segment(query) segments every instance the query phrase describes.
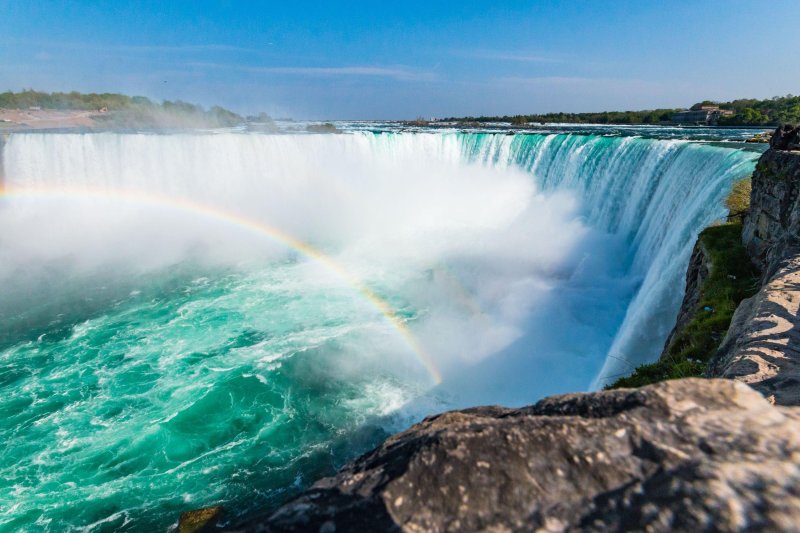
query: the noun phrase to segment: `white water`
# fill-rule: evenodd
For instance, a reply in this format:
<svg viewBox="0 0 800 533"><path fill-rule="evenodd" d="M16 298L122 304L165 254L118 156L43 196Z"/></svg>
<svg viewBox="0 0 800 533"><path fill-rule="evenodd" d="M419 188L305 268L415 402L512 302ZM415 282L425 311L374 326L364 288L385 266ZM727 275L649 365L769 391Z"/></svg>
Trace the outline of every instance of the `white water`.
<svg viewBox="0 0 800 533"><path fill-rule="evenodd" d="M192 213L98 197L52 197L54 189L97 191L140 191L207 204L278 228L323 250L397 306L410 310L409 326L446 378L435 394L452 406L490 402L522 405L550 393L587 389L658 355L681 300L684 271L696 232L725 213L721 201L733 181L752 170L753 153L676 141L569 135L410 134L288 135L140 135L107 133L86 135L12 134L3 152L6 187L44 193L38 198L9 199L0 211L0 281L18 286L4 306L12 317L32 290L18 288L48 281L48 296L58 301L75 296L65 288L96 278L113 285L135 271L138 275L191 261L248 268L288 257L284 246ZM353 348L385 357L387 366L409 369L401 348L368 344ZM296 280L296 291L325 274L310 265L307 277Z"/></svg>

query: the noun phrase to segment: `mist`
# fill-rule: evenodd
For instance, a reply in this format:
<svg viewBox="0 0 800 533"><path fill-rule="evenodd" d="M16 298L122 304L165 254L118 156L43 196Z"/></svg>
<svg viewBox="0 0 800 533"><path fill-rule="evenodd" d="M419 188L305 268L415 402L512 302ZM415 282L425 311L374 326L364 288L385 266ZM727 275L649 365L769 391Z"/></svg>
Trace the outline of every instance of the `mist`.
<svg viewBox="0 0 800 533"><path fill-rule="evenodd" d="M286 259L309 264L296 271L298 288L323 281L347 289L347 281L282 243L225 218L229 214L275 228L323 251L353 276L402 307L415 310L407 324L448 382L469 367L491 358L529 332L532 308L544 305L582 267L606 253L589 243L597 234L583 223L579 199L566 192L541 193L526 172L465 161L456 139L434 135L384 136L144 135L22 135L12 137L6 148L6 186L12 193L0 212L3 235L0 241L0 280L17 288L2 306L6 316L18 315L37 301L51 312L75 305L76 289L107 305L134 291L146 290L150 281L183 272L189 277L229 270L256 271ZM402 367L414 367L412 354L400 348L389 350ZM582 372L584 389L603 354L597 353L597 361ZM353 348L380 360L386 357L369 345ZM531 354L537 353L538 334L525 343ZM205 209L187 209L176 201L187 200ZM472 383L466 399L478 393ZM524 397L538 395L534 386ZM23 323L31 332L31 319Z"/></svg>

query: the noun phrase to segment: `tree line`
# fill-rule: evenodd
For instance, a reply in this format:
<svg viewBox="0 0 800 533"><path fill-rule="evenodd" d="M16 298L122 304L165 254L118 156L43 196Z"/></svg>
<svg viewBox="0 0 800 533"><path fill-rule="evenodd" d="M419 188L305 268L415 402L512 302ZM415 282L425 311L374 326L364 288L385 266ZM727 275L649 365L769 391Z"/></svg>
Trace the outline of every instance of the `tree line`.
<svg viewBox="0 0 800 533"><path fill-rule="evenodd" d="M632 111L620 111L585 113L563 113L529 114L523 115L451 117L442 120L464 122L505 122L517 125L532 123L618 124L650 124L669 123L673 114L684 109L664 109ZM800 96L789 95L782 97L776 96L770 99L761 100L755 99L741 99L728 102L705 101L694 104L691 109L699 109L705 105L715 105L721 109L734 111L733 115L719 117L718 125L774 125L786 123L795 124L800 123Z"/></svg>
<svg viewBox="0 0 800 533"><path fill-rule="evenodd" d="M800 123L800 97L789 94L783 97L775 97L763 100L753 99L740 99L729 102L719 103L720 108L735 111L734 115L720 117L719 125L763 125L796 124Z"/></svg>
<svg viewBox="0 0 800 533"><path fill-rule="evenodd" d="M28 89L18 92L7 91L0 94L0 109L28 109L32 107L54 110L89 111L104 111L108 114L93 116L95 120L113 127L225 127L237 125L243 122L243 117L218 105L207 109L199 105L189 103L178 100L172 101L167 100L159 103L142 96L129 96L115 93L43 92Z"/></svg>

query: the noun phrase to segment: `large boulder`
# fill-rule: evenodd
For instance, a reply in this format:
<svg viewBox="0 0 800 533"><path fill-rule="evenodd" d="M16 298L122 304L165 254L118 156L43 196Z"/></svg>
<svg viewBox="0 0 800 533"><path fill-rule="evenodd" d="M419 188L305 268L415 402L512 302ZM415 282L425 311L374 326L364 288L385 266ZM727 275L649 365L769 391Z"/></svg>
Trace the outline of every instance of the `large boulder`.
<svg viewBox="0 0 800 533"><path fill-rule="evenodd" d="M237 529L241 531L397 531L420 532L459 531L606 531L610 530L689 531L800 530L800 408L775 406L743 383L725 380L688 379L661 383L643 388L555 396L523 409L482 407L433 416L387 441L268 516L256 518Z"/></svg>

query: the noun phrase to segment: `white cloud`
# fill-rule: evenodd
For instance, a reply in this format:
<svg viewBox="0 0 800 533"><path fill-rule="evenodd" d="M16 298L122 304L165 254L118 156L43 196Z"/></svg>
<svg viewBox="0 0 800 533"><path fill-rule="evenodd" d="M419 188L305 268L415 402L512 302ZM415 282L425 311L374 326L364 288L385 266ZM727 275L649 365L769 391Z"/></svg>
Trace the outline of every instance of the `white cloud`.
<svg viewBox="0 0 800 533"><path fill-rule="evenodd" d="M563 59L555 56L542 54L513 52L492 50L474 50L470 51L463 51L455 52L454 55L464 56L477 59L485 59L499 61L521 62L532 63L562 63Z"/></svg>
<svg viewBox="0 0 800 533"><path fill-rule="evenodd" d="M430 80L436 78L432 72L413 69L405 66L351 66L317 67L283 66L277 67L236 65L217 63L195 62L187 64L188 66L204 68L227 69L245 72L319 77L330 76L351 76L384 77L407 81Z"/></svg>

